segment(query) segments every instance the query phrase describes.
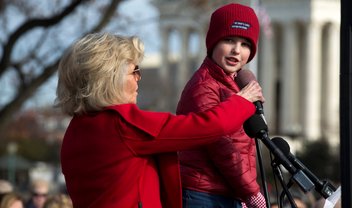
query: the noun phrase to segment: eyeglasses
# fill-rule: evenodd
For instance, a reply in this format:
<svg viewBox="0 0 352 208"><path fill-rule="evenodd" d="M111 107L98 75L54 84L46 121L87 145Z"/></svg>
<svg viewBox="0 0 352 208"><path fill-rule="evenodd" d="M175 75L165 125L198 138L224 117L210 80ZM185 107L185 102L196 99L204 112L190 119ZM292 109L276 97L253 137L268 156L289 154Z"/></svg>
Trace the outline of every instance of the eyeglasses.
<svg viewBox="0 0 352 208"><path fill-rule="evenodd" d="M35 192L31 194L35 197L45 197L48 195L45 193L37 193Z"/></svg>
<svg viewBox="0 0 352 208"><path fill-rule="evenodd" d="M141 80L141 74L140 69L138 65L136 65L132 73L138 82L139 81Z"/></svg>

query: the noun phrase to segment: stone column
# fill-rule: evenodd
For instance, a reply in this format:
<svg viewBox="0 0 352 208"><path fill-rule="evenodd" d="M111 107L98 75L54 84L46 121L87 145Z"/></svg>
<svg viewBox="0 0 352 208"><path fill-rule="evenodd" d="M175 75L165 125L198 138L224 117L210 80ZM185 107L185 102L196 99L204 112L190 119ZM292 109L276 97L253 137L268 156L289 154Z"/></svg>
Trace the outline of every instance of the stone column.
<svg viewBox="0 0 352 208"><path fill-rule="evenodd" d="M197 66L199 66L203 63L205 56L206 58L207 53L206 44L205 45L207 29L208 28L200 27L199 30L197 30L199 38L199 52L197 58L197 62L198 62Z"/></svg>
<svg viewBox="0 0 352 208"><path fill-rule="evenodd" d="M329 24L326 29L326 35L324 41L322 42L326 44L325 50L323 50L324 55L323 76L324 79L322 85L323 85L322 108L322 125L323 137L329 141L332 145L336 147L339 143L339 99L331 99L334 97L339 97L339 75L340 71L339 60L339 45L340 47L339 38L339 25L333 24Z"/></svg>
<svg viewBox="0 0 352 208"><path fill-rule="evenodd" d="M190 61L189 44L189 28L185 26L180 29L181 35L181 50L180 59L181 57L179 64L178 71L176 79L176 89L177 95L175 96L176 100L175 102L177 102L181 94L183 89L186 82L189 78L189 70L190 66L189 65Z"/></svg>
<svg viewBox="0 0 352 208"><path fill-rule="evenodd" d="M297 34L297 30L295 26L294 22L283 22L283 37L281 50L282 56L281 77L280 105L279 110L279 124L278 124L280 132L289 135L296 135L300 132L300 128L298 120L299 110L299 97L298 93L299 87L298 72L299 74L298 55L298 47L299 47Z"/></svg>
<svg viewBox="0 0 352 208"><path fill-rule="evenodd" d="M159 110L165 111L168 110L170 90L169 66L169 46L170 28L166 27L161 27L160 31L162 44L161 45L161 65L159 71L158 69L158 74L161 86L160 90L162 94L158 100L158 101L157 105Z"/></svg>
<svg viewBox="0 0 352 208"><path fill-rule="evenodd" d="M275 50L275 42L276 38L274 33L271 37L267 37L261 33L258 49L258 58L259 62L258 75L258 80L263 90L263 93L266 100L264 104L263 104L265 116L269 129L275 129L276 125L276 117L277 113L275 104L276 104L275 100L277 99L275 90L276 90L277 73L276 60L277 54Z"/></svg>
<svg viewBox="0 0 352 208"><path fill-rule="evenodd" d="M304 53L303 57L305 57L304 62L302 74L302 80L304 80L303 87L301 92L303 100L303 117L302 121L303 125L303 136L310 140L315 140L321 138L321 76L322 78L321 69L321 46L322 42L321 35L321 25L316 22L311 22L305 24L305 35L304 33L305 40L303 44L304 47L302 51Z"/></svg>

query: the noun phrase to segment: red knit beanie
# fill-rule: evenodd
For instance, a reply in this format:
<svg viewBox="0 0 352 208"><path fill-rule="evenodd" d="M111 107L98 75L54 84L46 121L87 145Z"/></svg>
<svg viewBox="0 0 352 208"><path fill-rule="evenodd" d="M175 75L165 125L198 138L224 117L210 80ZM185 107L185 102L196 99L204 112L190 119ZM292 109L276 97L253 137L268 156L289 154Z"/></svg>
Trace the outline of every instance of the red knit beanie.
<svg viewBox="0 0 352 208"><path fill-rule="evenodd" d="M213 12L210 21L209 28L207 33L206 40L207 54L210 55L217 42L224 38L228 36L239 36L248 39L251 43L251 52L249 57L248 62L252 60L256 53L257 44L259 33L259 22L257 17L253 9L249 7L244 5L231 3L223 6L219 8Z"/></svg>

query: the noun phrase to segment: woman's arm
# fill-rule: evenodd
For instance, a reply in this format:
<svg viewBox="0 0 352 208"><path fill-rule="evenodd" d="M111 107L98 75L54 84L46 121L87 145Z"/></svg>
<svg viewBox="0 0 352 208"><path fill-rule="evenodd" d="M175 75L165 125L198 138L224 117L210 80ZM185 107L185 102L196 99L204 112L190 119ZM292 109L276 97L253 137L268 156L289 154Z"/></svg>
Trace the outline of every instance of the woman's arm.
<svg viewBox="0 0 352 208"><path fill-rule="evenodd" d="M187 115L173 115L169 113L160 113L143 111L139 109L134 105L124 105L116 106L116 109L123 118L118 122L120 135L128 146L138 155L166 152L170 152L194 148L194 147L212 142L216 140L221 136L231 133L239 129L245 120L246 120L255 112L255 108L253 104L240 96L234 95L227 100L221 103L217 106L206 111L197 113L191 113Z"/></svg>

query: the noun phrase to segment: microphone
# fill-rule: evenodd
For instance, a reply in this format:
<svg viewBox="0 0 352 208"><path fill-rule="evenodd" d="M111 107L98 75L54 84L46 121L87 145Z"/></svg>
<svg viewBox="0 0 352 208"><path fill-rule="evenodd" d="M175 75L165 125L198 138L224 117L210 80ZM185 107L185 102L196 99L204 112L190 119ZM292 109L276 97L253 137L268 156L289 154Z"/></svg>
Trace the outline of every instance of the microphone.
<svg viewBox="0 0 352 208"><path fill-rule="evenodd" d="M241 89L245 87L249 82L253 81L257 81L256 77L255 76L252 71L251 71L247 69L241 69L237 74L236 78L235 76L235 81ZM256 108L256 112L257 114L261 114L265 122L263 106L261 101L255 101L254 104Z"/></svg>
<svg viewBox="0 0 352 208"><path fill-rule="evenodd" d="M290 152L290 147L289 145L283 138L279 137L275 137L271 139L274 143L283 153L296 168L302 170L309 178L314 184L315 186L315 190L322 195L325 199L332 195L336 190L336 188L326 180L322 181L316 176L299 160L292 154Z"/></svg>
<svg viewBox="0 0 352 208"><path fill-rule="evenodd" d="M292 164L278 147L274 143L274 142L269 139L268 132L268 128L266 124L261 115L255 114L243 123L244 130L249 137L253 138L257 138L261 139L263 143L267 146L270 152L274 155L278 162L284 166L289 172L293 177L293 179L299 186L304 192L308 192L314 188L314 185L310 179L306 175L302 170L298 169Z"/></svg>

